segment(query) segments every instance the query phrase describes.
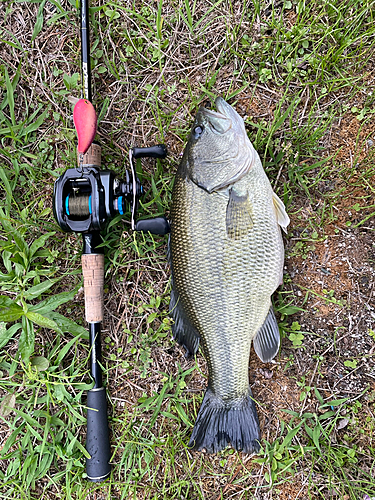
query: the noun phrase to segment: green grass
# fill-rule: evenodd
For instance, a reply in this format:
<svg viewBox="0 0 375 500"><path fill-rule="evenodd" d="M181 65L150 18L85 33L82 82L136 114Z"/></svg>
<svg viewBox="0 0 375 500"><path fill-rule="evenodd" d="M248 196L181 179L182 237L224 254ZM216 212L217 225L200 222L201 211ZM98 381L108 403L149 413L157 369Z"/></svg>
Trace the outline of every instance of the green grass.
<svg viewBox="0 0 375 500"><path fill-rule="evenodd" d="M103 370L109 396L113 473L104 485L89 484L85 478L85 392L91 387L87 364L89 351L85 326L80 273L81 237L60 233L51 210L53 181L75 162L76 139L68 96L80 97L79 25L74 2L54 1L8 2L2 6L4 22L0 29L0 424L0 498L9 499L188 499L257 499L270 490L276 498L286 487L296 487L307 498L359 498L375 496L373 390L341 398L320 390L326 359L323 348L316 353L315 368L304 374L298 367L298 355L312 347L299 315L308 309L309 296L347 311L334 292L305 289L300 301L293 291L293 279L285 276L284 287L274 299L286 348L273 369L295 383L297 395L293 404L269 408L271 402L262 394L259 406L272 422L264 433L261 454L253 461L229 449L212 457L186 448L202 397L207 372L201 355L189 361L171 339L171 325L167 314L170 288L166 257L166 238L130 233L129 216L114 219L102 235L106 254L105 319L103 337ZM99 134L104 166L113 170L122 178L127 167L127 151L131 146L166 142L170 155L164 162L143 162L136 167L146 191L139 213L140 218L169 212L174 175L198 105L221 94L245 117L248 133L279 196L283 198L299 232L298 241L288 240L288 256L306 261L340 217L336 207L347 194L353 202L345 227L364 231L374 214L373 155L358 157L368 134L373 138L374 96L371 72L375 47L374 2L342 1L323 2L285 1L280 4L221 0L208 4L183 0L148 3L114 0L104 4L93 2L91 14L94 101L99 117ZM351 139L357 144L356 157L347 162L329 141L336 125L349 117L360 123ZM361 356L336 357L348 371L356 368ZM333 337L336 353L336 338L344 327L340 322ZM348 420L345 428L337 429L343 418ZM20 7L25 24L19 24Z"/></svg>

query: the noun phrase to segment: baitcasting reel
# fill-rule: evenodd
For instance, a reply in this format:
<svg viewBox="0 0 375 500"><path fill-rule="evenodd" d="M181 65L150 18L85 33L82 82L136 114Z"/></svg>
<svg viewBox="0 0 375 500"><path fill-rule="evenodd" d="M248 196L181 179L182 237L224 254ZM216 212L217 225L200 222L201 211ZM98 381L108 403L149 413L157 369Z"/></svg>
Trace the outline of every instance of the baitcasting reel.
<svg viewBox="0 0 375 500"><path fill-rule="evenodd" d="M69 169L55 181L53 201L53 209L55 218L62 230L66 232L89 233L104 230L105 224L118 215L124 215L126 203L130 204L131 218L131 229L138 231L149 232L160 235L166 235L171 229L165 216L158 217L136 221L136 214L139 200L143 193L143 188L136 174L133 160L144 157L165 158L167 154L166 146L162 145L142 148L135 147L130 150L129 155L131 172L127 171L125 181L119 180L113 172L108 170L101 170L100 147L94 143L83 157L78 168Z"/></svg>

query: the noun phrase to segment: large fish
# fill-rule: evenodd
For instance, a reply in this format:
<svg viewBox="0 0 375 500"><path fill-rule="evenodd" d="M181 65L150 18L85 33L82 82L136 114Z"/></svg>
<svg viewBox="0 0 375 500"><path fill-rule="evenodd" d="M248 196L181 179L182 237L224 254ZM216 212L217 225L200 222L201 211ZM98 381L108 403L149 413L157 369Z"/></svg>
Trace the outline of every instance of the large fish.
<svg viewBox="0 0 375 500"><path fill-rule="evenodd" d="M251 342L262 361L270 361L278 352L280 341L278 326L272 309L271 296L282 281L284 252L280 226L285 230L289 222L284 205L273 191L258 155L248 138L243 120L231 106L219 97L215 101L217 112L204 108L199 109L175 179L172 200L169 252L172 274L172 286L170 313L174 321L173 335L192 354L196 352L201 341L209 372L208 386L189 443L195 449L216 452L230 445L236 449L249 453L258 451L260 435L259 423L249 384L248 368Z"/></svg>

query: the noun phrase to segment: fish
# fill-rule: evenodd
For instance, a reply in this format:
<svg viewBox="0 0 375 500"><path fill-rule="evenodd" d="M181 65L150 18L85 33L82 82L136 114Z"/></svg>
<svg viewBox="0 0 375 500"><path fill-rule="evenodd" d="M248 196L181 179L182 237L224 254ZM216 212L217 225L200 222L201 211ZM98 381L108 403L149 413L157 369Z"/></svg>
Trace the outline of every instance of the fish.
<svg viewBox="0 0 375 500"><path fill-rule="evenodd" d="M249 362L251 343L262 362L269 362L277 355L280 344L280 333L270 297L282 282L284 261L284 248L281 229L285 231L290 222L284 204L274 192L257 153L247 135L243 118L221 96L215 99L216 111L203 107L199 108L180 164L175 175L170 216L171 226L168 248L172 285L169 313L172 319L172 336L187 350L187 354L194 355L201 344L208 367L208 384L188 445L195 450L216 453L228 446L245 453L257 453L260 448L260 432L259 421L249 382Z"/></svg>

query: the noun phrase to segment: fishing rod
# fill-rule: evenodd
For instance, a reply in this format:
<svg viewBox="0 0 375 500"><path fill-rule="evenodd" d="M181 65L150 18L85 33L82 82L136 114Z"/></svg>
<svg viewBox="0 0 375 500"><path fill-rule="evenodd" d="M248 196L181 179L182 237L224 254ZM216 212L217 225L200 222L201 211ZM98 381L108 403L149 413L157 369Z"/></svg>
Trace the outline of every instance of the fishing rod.
<svg viewBox="0 0 375 500"><path fill-rule="evenodd" d="M164 235L170 231L169 223L164 216L141 220L136 219L139 200L144 191L136 174L135 161L139 158L148 157L164 159L167 154L166 147L161 144L150 147L133 147L129 152L130 172L126 171L125 181L118 180L113 171L101 169L101 147L93 142L97 127L97 118L92 102L89 25L89 0L82 0L80 7L82 75L83 85L83 98L76 103L73 112L73 117L78 139L78 167L69 169L55 181L53 199L53 209L55 218L61 229L65 232L81 233L83 238L82 261L85 302L85 319L88 324L90 348L90 373L95 386L87 392L87 426L86 449L90 456L85 462L88 481L99 482L104 480L109 476L111 469L110 435L108 421L106 391L102 380L100 335L104 312L103 294L105 265L101 234L107 223L116 216L125 214L127 203L130 207L132 230Z"/></svg>

